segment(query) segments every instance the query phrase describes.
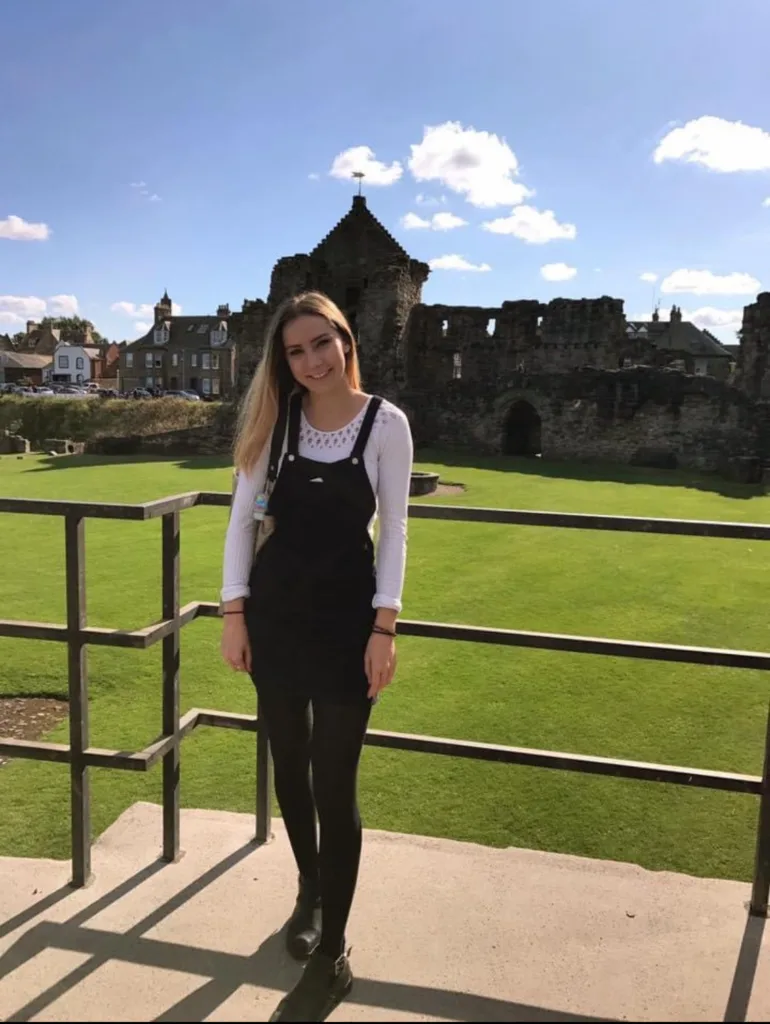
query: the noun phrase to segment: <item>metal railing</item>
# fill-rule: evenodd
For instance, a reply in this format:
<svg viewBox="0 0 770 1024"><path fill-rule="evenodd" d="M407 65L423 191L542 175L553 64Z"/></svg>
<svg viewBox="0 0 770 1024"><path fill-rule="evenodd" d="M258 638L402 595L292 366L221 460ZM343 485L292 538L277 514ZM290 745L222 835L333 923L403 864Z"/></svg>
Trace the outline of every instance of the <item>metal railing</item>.
<svg viewBox="0 0 770 1024"><path fill-rule="evenodd" d="M267 841L271 824L271 769L267 736L260 717L194 708L180 716L179 675L180 630L199 616L218 616L217 603L194 601L180 607L180 512L198 505L229 506L229 493L192 492L140 504L77 502L0 497L0 513L63 516L65 527L67 625L0 619L0 636L67 643L70 744L0 738L0 755L69 763L71 780L72 885L83 886L91 875L90 766L144 772L163 761L163 859L173 862L180 853L180 742L200 725L256 732L256 841ZM770 889L770 714L765 739L763 775L757 776L373 730L368 731L365 743L378 747L705 788L754 795L760 797L751 913L766 916ZM142 629L128 630L88 627L86 614L85 519L93 518L141 521L162 518L162 619ZM131 752L93 748L89 743L87 652L88 644L144 649L162 641L162 734L141 751ZM400 634L427 638L735 668L770 670L770 653L652 643L417 621L401 620ZM411 518L770 541L769 525L411 504L409 510Z"/></svg>

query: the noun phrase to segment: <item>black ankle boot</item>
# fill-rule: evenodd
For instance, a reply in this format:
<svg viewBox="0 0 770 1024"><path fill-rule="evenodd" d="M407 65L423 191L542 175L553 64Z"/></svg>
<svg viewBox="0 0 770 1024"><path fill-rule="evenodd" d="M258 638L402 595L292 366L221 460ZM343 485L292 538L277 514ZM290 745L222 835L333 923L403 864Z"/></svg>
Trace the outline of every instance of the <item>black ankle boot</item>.
<svg viewBox="0 0 770 1024"><path fill-rule="evenodd" d="M316 949L320 940L321 926L321 903L317 885L300 878L298 895L294 910L287 925L286 946L291 956L298 960L307 960Z"/></svg>
<svg viewBox="0 0 770 1024"><path fill-rule="evenodd" d="M348 956L344 954L336 958L316 950L305 968L302 976L291 992L283 999L269 1020L277 1022L311 1022L324 1021L332 1011L352 990L353 978Z"/></svg>

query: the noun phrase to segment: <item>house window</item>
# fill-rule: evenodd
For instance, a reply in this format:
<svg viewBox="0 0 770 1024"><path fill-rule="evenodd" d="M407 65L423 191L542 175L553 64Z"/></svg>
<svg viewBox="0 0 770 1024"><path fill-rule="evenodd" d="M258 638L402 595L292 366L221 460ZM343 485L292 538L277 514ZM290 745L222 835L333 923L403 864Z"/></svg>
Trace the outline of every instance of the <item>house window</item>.
<svg viewBox="0 0 770 1024"><path fill-rule="evenodd" d="M453 353L453 358L452 379L461 379L462 375L462 355L458 352Z"/></svg>
<svg viewBox="0 0 770 1024"><path fill-rule="evenodd" d="M154 358L154 366L157 368L161 368L163 364L163 358L161 354L156 354Z"/></svg>
<svg viewBox="0 0 770 1024"><path fill-rule="evenodd" d="M160 328L154 330L154 343L157 345L167 344L169 340L169 332L164 328Z"/></svg>
<svg viewBox="0 0 770 1024"><path fill-rule="evenodd" d="M177 352L173 352L172 355L172 367L177 367L179 363L179 353Z"/></svg>
<svg viewBox="0 0 770 1024"><path fill-rule="evenodd" d="M145 368L153 368L153 352L145 352Z"/></svg>
<svg viewBox="0 0 770 1024"><path fill-rule="evenodd" d="M148 389L152 389L154 385L154 378L151 376L147 376L145 380L145 385Z"/></svg>
<svg viewBox="0 0 770 1024"><path fill-rule="evenodd" d="M77 357L76 360L76 369L83 369L84 367L84 359L81 357Z"/></svg>
<svg viewBox="0 0 770 1024"><path fill-rule="evenodd" d="M227 340L227 332L226 327L216 330L210 331L210 343L212 347L219 346L223 346Z"/></svg>
<svg viewBox="0 0 770 1024"><path fill-rule="evenodd" d="M220 394L220 379L216 376L212 381L212 392L215 396Z"/></svg>
<svg viewBox="0 0 770 1024"><path fill-rule="evenodd" d="M196 367L198 366L197 354L198 353L195 352L191 353L191 367L195 368Z"/></svg>
<svg viewBox="0 0 770 1024"><path fill-rule="evenodd" d="M77 376L77 383L83 383L84 377L82 373L78 373Z"/></svg>
<svg viewBox="0 0 770 1024"><path fill-rule="evenodd" d="M217 351L211 354L211 369L219 370L220 366L220 355Z"/></svg>
<svg viewBox="0 0 770 1024"><path fill-rule="evenodd" d="M201 352L201 369L210 369L211 367L210 352Z"/></svg>
<svg viewBox="0 0 770 1024"><path fill-rule="evenodd" d="M211 395L211 378L203 378L201 381L203 395Z"/></svg>
<svg viewBox="0 0 770 1024"><path fill-rule="evenodd" d="M60 368L69 369L69 356L63 355L58 356L58 365Z"/></svg>
<svg viewBox="0 0 770 1024"><path fill-rule="evenodd" d="M125 360L125 364L127 369L129 368L133 368L133 353L126 353Z"/></svg>

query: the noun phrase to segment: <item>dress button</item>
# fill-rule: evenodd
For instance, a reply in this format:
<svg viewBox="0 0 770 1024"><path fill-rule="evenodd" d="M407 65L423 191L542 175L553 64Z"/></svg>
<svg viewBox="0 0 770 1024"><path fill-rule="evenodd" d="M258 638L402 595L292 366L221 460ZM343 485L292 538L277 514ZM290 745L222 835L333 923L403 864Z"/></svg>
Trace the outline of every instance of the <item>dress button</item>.
<svg viewBox="0 0 770 1024"><path fill-rule="evenodd" d="M359 461L357 457L353 457L352 460L352 464L357 465Z"/></svg>
<svg viewBox="0 0 770 1024"><path fill-rule="evenodd" d="M293 454L289 454L288 456L288 460L293 462L295 457L294 456Z"/></svg>

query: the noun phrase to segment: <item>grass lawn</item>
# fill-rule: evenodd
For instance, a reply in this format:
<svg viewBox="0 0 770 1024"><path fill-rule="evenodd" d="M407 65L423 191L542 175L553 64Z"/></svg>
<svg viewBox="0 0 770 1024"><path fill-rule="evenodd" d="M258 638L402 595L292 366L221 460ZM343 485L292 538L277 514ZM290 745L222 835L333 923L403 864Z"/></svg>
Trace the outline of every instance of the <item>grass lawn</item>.
<svg viewBox="0 0 770 1024"><path fill-rule="evenodd" d="M756 542L649 536L412 520L404 615L413 618L644 640L766 650L770 546ZM760 774L768 689L760 673L403 638L398 679L374 712L372 725L379 728ZM366 826L632 861L647 867L738 878L751 877L757 804L752 797L371 749L364 752L360 796ZM511 460L453 460L427 455L420 468L438 468L444 480L465 483L467 492L450 500L469 505L770 522L770 498L719 481L640 470L561 466ZM224 460L123 460L8 456L0 459L0 494L31 497L135 501L196 489L229 490L230 474ZM89 624L135 628L158 617L160 606L160 524L95 521L86 523ZM148 652L89 649L92 745L122 749L144 747L160 730L160 645ZM56 518L0 515L0 615L22 619L65 621L63 523ZM66 857L69 839L68 772L64 766L15 761L0 769L0 854ZM229 731L200 729L182 747L182 801L187 806L252 810L255 796L253 738ZM219 623L205 619L185 629L182 639L182 710L198 705L250 713L255 705L251 684L219 663ZM203 508L182 514L182 599L217 600L226 510ZM62 645L2 639L0 643L0 695L66 695L66 654ZM160 771L142 775L92 770L94 828L99 833L134 801L160 799ZM65 724L47 738L67 741Z"/></svg>

